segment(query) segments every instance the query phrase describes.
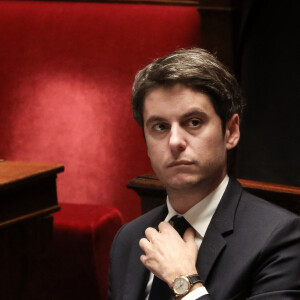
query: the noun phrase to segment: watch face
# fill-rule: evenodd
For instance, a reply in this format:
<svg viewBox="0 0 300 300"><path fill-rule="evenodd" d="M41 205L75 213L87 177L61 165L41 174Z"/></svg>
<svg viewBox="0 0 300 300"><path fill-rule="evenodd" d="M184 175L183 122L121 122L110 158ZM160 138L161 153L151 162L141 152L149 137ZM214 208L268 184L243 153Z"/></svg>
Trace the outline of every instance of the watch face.
<svg viewBox="0 0 300 300"><path fill-rule="evenodd" d="M179 295L183 295L189 291L190 284L188 279L184 277L179 277L175 279L173 287L174 292Z"/></svg>

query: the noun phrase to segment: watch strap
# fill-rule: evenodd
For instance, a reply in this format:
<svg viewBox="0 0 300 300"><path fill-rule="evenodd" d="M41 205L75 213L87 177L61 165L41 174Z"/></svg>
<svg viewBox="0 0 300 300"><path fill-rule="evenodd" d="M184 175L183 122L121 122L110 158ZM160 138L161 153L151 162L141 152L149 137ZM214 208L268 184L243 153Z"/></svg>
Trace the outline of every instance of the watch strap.
<svg viewBox="0 0 300 300"><path fill-rule="evenodd" d="M189 280L192 286L193 285L197 283L202 283L203 285L203 282L200 277L199 274L192 274L194 275L190 275L186 276Z"/></svg>

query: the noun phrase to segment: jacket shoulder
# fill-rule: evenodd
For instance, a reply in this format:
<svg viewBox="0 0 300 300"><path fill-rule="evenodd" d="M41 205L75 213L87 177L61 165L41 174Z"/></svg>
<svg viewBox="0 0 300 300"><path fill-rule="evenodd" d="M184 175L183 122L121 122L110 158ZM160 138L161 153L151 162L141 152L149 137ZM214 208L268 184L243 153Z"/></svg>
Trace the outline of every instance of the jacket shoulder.
<svg viewBox="0 0 300 300"><path fill-rule="evenodd" d="M300 218L296 214L286 209L254 195L244 190L243 189L241 196L240 202L240 206L243 208L247 208L248 213L250 213L255 214L258 218L259 216L263 216L266 218L276 219L280 220L287 219L291 219Z"/></svg>
<svg viewBox="0 0 300 300"><path fill-rule="evenodd" d="M151 227L157 227L157 226L165 217L167 213L167 210L166 205L161 205L142 215L130 222L123 225L117 233L114 240L118 239L120 243L124 238L127 244L130 240L134 240L143 236L144 236L146 228Z"/></svg>

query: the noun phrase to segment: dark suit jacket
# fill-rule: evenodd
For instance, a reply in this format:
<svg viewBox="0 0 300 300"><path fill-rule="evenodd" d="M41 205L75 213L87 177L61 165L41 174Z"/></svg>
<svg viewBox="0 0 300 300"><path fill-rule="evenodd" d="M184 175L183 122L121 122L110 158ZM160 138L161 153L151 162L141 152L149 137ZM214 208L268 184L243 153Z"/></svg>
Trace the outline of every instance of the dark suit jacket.
<svg viewBox="0 0 300 300"><path fill-rule="evenodd" d="M230 178L228 186L212 219L198 253L197 269L210 296L204 296L200 299L218 299L222 300L237 299L270 299L275 300L300 299L300 240L299 217L285 210L271 204L244 191L239 183L234 179ZM115 237L111 250L109 280L109 299L118 300L143 300L149 273L140 261L141 250L138 245L139 241L144 235L145 229L150 226L155 228L166 216L167 212L166 205L159 207L123 226Z"/></svg>

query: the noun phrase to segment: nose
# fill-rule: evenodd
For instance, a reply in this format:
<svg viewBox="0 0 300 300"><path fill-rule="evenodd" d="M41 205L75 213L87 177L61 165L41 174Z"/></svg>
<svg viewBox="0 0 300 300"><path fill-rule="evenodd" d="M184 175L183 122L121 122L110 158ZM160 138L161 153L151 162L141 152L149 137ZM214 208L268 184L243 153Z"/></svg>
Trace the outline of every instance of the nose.
<svg viewBox="0 0 300 300"><path fill-rule="evenodd" d="M171 151L174 155L177 155L186 149L186 139L184 131L178 124L173 124L170 130L170 132L169 143Z"/></svg>

